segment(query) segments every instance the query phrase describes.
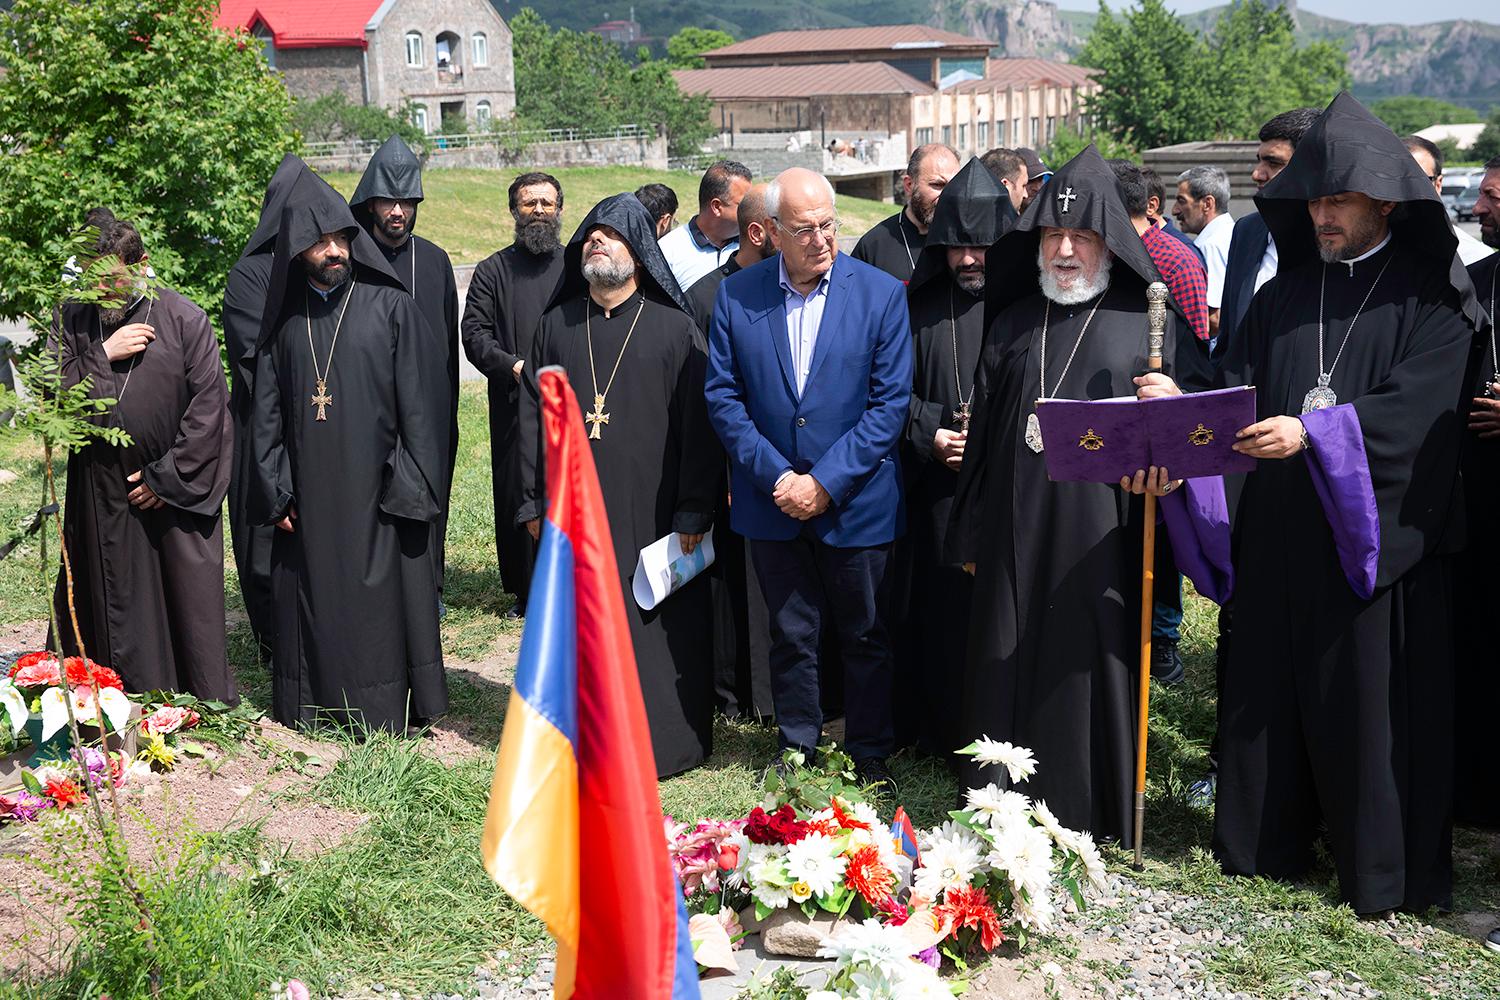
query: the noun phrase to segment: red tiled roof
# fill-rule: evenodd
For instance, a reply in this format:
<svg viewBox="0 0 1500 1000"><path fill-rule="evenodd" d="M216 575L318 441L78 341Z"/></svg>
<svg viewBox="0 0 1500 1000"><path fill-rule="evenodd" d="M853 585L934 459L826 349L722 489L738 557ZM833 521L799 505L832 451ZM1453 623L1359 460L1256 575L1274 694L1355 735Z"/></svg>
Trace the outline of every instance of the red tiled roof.
<svg viewBox="0 0 1500 1000"><path fill-rule="evenodd" d="M883 51L908 48L917 51L957 47L993 47L996 42L922 25L909 24L829 29L802 29L778 31L744 40L706 53L706 57L791 54L806 52L836 52Z"/></svg>
<svg viewBox="0 0 1500 1000"><path fill-rule="evenodd" d="M221 0L214 24L229 31L241 28L252 30L257 23L264 23L272 33L275 47L279 49L333 47L365 47L365 27L382 4L382 0Z"/></svg>
<svg viewBox="0 0 1500 1000"><path fill-rule="evenodd" d="M962 93L982 92L1009 86L1023 86L1027 84L1048 83L1063 87L1086 86L1099 71L1068 63L1034 58L990 59L985 79L964 81L949 88L951 92Z"/></svg>
<svg viewBox="0 0 1500 1000"><path fill-rule="evenodd" d="M682 91L689 93L704 93L717 100L734 99L789 99L829 95L874 94L932 94L936 89L879 61L797 65L794 72L788 72L786 67L729 67L673 71L673 75Z"/></svg>

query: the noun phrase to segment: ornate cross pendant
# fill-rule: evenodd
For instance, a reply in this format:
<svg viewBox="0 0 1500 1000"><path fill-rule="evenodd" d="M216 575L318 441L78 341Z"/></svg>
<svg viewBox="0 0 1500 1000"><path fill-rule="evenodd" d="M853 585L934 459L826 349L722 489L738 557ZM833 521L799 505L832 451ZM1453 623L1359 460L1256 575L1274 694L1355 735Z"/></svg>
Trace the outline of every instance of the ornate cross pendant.
<svg viewBox="0 0 1500 1000"><path fill-rule="evenodd" d="M326 379L317 379L316 391L311 397L311 405L317 408L317 412L315 416L315 421L327 421L326 408L333 403L333 397L327 392Z"/></svg>
<svg viewBox="0 0 1500 1000"><path fill-rule="evenodd" d="M594 399L593 411L585 416L585 420L592 426L588 435L590 439L602 440L601 425L610 423L610 415L602 410L606 400L603 395L595 394Z"/></svg>
<svg viewBox="0 0 1500 1000"><path fill-rule="evenodd" d="M967 434L969 427L971 412L970 404L966 403L961 403L958 408L951 415L953 420L956 422L961 433Z"/></svg>
<svg viewBox="0 0 1500 1000"><path fill-rule="evenodd" d="M1069 214L1070 210L1071 202L1078 197L1074 192L1073 188L1070 185L1065 191L1058 194L1057 199L1061 204L1060 210L1062 214Z"/></svg>

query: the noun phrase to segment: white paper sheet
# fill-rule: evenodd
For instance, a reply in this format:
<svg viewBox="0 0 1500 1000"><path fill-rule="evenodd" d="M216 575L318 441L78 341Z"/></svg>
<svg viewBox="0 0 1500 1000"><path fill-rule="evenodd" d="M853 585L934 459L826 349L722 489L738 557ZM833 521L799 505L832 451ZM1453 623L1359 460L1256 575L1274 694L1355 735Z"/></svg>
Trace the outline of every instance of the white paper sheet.
<svg viewBox="0 0 1500 1000"><path fill-rule="evenodd" d="M672 532L641 550L633 580L633 595L638 605L645 610L652 610L673 593L701 573L714 562L715 555L712 529L704 537L691 555L683 554L679 533Z"/></svg>

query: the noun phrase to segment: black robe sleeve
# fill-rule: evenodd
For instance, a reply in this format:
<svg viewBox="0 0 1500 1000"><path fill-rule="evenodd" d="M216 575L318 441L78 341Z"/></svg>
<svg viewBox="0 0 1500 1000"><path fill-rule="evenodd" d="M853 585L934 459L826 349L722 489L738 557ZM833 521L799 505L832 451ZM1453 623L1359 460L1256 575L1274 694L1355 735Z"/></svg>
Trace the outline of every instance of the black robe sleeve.
<svg viewBox="0 0 1500 1000"><path fill-rule="evenodd" d="M716 504L723 489L724 455L721 444L708 418L703 388L706 374L706 354L699 340L696 325L688 318L684 325L692 339L681 367L671 403L671 424L679 455L678 480L672 530L688 534L703 534L712 526Z"/></svg>
<svg viewBox="0 0 1500 1000"><path fill-rule="evenodd" d="M921 400L914 391L911 398L906 434L907 439L918 459L925 462L933 459L933 449L935 434L942 426L945 408L940 402Z"/></svg>
<svg viewBox="0 0 1500 1000"><path fill-rule="evenodd" d="M433 407L433 400L447 400L449 394L448 373L440 355L426 349L425 323L413 300L403 299L391 315L396 391L397 441L387 461L380 509L393 516L424 522L435 521L442 511L447 458L450 452L448 407Z"/></svg>
<svg viewBox="0 0 1500 1000"><path fill-rule="evenodd" d="M560 316L560 310L551 310L540 319L523 375L519 396L517 445L522 499L521 507L514 514L514 524L518 527L541 517L545 512L545 490L540 418L539 384L535 374L547 364L547 349L552 325Z"/></svg>
<svg viewBox="0 0 1500 1000"><path fill-rule="evenodd" d="M253 450L251 484L248 500L248 516L250 524L269 525L283 518L295 503L290 461L284 438L284 418L276 360L277 346L274 339L264 345L255 355L250 443Z"/></svg>
<svg viewBox="0 0 1500 1000"><path fill-rule="evenodd" d="M233 429L228 408L228 394L215 336L205 315L195 309L190 315L181 316L182 360L188 396L173 446L163 455L143 468L142 479L168 505L199 515L217 514L227 492L233 456Z"/></svg>
<svg viewBox="0 0 1500 1000"><path fill-rule="evenodd" d="M495 256L477 265L471 279L462 320L462 342L465 353L471 363L489 379L511 378L515 363L522 358L508 350L500 336L506 320L505 307L500 294L500 264Z"/></svg>

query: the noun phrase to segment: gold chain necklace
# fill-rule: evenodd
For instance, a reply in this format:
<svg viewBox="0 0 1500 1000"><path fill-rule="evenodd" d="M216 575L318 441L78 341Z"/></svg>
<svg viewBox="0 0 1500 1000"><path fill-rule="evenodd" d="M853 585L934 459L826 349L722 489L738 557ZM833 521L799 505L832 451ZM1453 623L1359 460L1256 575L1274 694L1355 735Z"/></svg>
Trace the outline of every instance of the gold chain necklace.
<svg viewBox="0 0 1500 1000"><path fill-rule="evenodd" d="M601 427L610 422L610 414L604 411L606 397L617 374L625 352L644 308L645 297L642 293L641 300L603 391L599 390L592 343L591 328L592 299L590 295L585 295L586 307L586 336L594 394L593 411L585 416L585 420L591 425L589 435L591 439L602 440Z"/></svg>
<svg viewBox="0 0 1500 1000"><path fill-rule="evenodd" d="M345 314L353 295L355 280L351 273L348 290L337 320L326 363L320 372L312 332L310 298L305 287L304 292L308 342L316 381L316 390L311 397L311 405L316 408L315 421L327 421L326 408L333 404L333 397L327 392L327 380L330 374L337 341Z"/></svg>

